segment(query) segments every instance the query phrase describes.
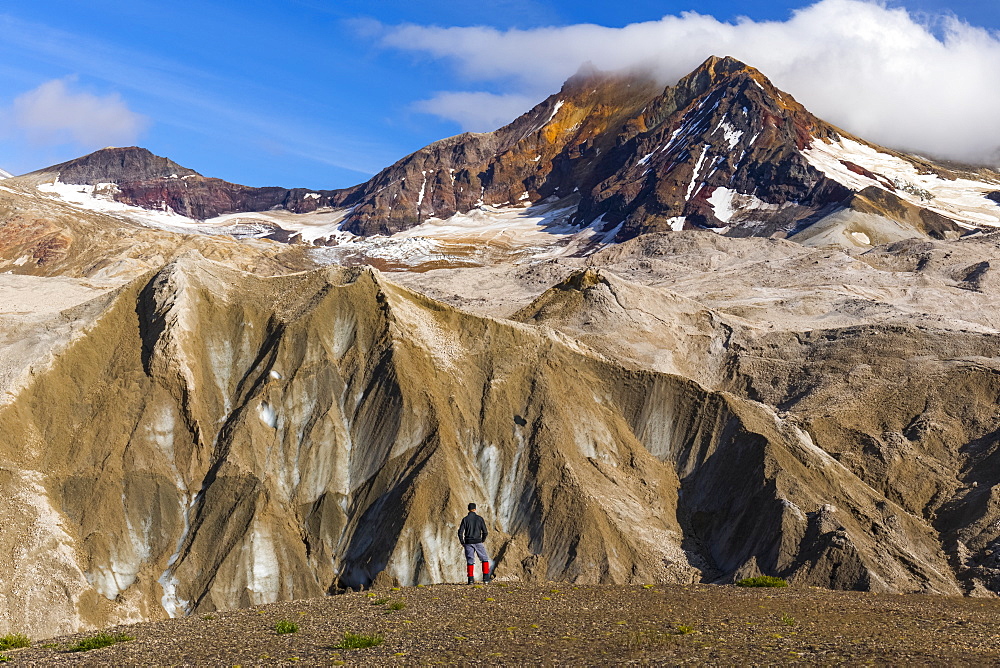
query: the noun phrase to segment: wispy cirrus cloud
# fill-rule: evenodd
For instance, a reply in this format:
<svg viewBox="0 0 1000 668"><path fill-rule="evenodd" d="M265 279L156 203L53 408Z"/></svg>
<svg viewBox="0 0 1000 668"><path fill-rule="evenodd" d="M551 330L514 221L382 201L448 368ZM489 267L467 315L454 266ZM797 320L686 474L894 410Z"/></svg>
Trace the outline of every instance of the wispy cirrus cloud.
<svg viewBox="0 0 1000 668"><path fill-rule="evenodd" d="M584 25L522 30L501 30L485 27L438 27L406 25L385 28L380 43L396 49L423 53L451 63L463 78L504 97L519 96L538 100L554 90L586 60L605 70L645 64L661 74L666 84L674 82L710 55L732 55L756 67L819 116L865 138L897 148L971 162L1000 162L1000 34L959 21L951 15L921 16L876 0L822 0L794 12L786 21L756 21L744 18L731 23L693 12L618 28ZM465 104L478 98L439 93L419 107L469 127L494 121L496 115L487 105Z"/></svg>

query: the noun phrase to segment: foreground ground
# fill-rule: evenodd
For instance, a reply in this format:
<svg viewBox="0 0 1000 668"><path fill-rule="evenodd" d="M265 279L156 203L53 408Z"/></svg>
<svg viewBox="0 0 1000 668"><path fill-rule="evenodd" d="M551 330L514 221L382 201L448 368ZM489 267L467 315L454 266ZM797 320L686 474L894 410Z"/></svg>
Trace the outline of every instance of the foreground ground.
<svg viewBox="0 0 1000 668"><path fill-rule="evenodd" d="M727 665L738 664L949 664L982 665L1000 663L1000 600L914 595L886 595L806 589L752 589L712 586L581 586L496 583L477 587L446 585L341 595L120 627L109 631L135 637L106 648L74 653L65 651L73 643L94 633L37 641L30 648L6 651L12 665L256 665L294 662L313 665L504 663L555 664L654 663ZM345 632L383 635L383 644L365 649L338 649ZM284 620L298 625L298 632L278 634L275 626Z"/></svg>

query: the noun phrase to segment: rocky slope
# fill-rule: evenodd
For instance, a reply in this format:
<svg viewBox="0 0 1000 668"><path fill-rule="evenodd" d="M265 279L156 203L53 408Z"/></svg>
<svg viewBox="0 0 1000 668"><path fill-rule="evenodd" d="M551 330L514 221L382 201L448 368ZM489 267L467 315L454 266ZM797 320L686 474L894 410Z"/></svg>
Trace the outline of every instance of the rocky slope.
<svg viewBox="0 0 1000 668"><path fill-rule="evenodd" d="M229 213L264 211L276 208L302 213L340 204L342 197L339 191L313 191L301 188L293 189L274 187L257 188L231 183L220 179L205 177L166 158L154 155L146 149L137 147L118 148L109 147L80 158L46 168L22 177L24 181L37 183L55 180L62 183L95 186L95 192L120 202L147 209L172 211L186 217L202 220Z"/></svg>
<svg viewBox="0 0 1000 668"><path fill-rule="evenodd" d="M683 347L689 364L716 359L699 382L615 360L623 354L562 323L583 322L590 333L608 331L613 302L640 318L664 297L632 298L623 282L589 270L565 280L516 316L533 326L467 314L391 284L369 270L328 269L265 279L190 255L61 314L78 324L49 360L40 359L0 409L3 515L19 518L0 538L21 586L7 593L2 620L49 631L310 596L384 577L407 584L460 580L464 569L452 535L467 500L478 499L494 531L492 546L506 575L577 582L724 581L756 572L777 573L802 583L843 588L951 593L995 587L991 558L996 512L988 503L1000 391L996 333L927 331L902 325L763 334L680 298L673 300L693 321L661 319L665 338L646 340L645 346ZM578 338L608 353L592 353Z"/></svg>

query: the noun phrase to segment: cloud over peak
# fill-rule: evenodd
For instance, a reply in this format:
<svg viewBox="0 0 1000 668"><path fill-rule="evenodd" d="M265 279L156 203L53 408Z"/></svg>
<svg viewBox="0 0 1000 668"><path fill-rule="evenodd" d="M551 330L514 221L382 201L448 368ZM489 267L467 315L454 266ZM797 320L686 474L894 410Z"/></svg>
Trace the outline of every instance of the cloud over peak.
<svg viewBox="0 0 1000 668"><path fill-rule="evenodd" d="M148 124L147 118L130 110L117 93L99 96L83 91L73 91L74 77L67 77L48 81L16 98L7 113L11 128L21 132L27 140L37 145L58 145L71 143L89 149L114 144L133 144Z"/></svg>
<svg viewBox="0 0 1000 668"><path fill-rule="evenodd" d="M538 101L553 91L584 62L591 61L600 69L613 70L641 64L652 66L671 84L711 55L731 55L757 68L819 116L855 134L895 148L969 162L1000 163L1000 34L966 24L949 15L921 16L872 0L822 0L795 11L786 21L755 21L744 17L731 23L693 12L618 28L582 25L522 30L500 30L484 27L431 27L407 25L388 28L381 39L388 47L425 53L450 63L473 85L488 86L498 99ZM468 102L487 99L440 92L417 108L460 122L466 128L496 125L501 107ZM506 121L528 109L507 112Z"/></svg>

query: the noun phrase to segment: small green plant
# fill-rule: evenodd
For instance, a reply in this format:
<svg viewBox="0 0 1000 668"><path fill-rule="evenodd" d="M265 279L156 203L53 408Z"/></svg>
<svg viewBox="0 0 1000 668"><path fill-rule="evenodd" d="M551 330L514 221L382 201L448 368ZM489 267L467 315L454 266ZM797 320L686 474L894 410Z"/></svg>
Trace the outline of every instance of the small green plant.
<svg viewBox="0 0 1000 668"><path fill-rule="evenodd" d="M18 633L19 634L10 634L0 637L0 651L11 649L29 647L31 643L29 638L26 635Z"/></svg>
<svg viewBox="0 0 1000 668"><path fill-rule="evenodd" d="M385 637L381 634L362 634L349 632L345 632L342 640L339 644L334 646L334 649L362 649L377 646L383 644Z"/></svg>
<svg viewBox="0 0 1000 668"><path fill-rule="evenodd" d="M298 632L299 628L298 624L287 620L279 620L275 625L275 630L278 635Z"/></svg>
<svg viewBox="0 0 1000 668"><path fill-rule="evenodd" d="M12 661L11 657L10 657L6 655L0 654L0 663Z"/></svg>
<svg viewBox="0 0 1000 668"><path fill-rule="evenodd" d="M673 636L665 632L658 630L645 630L629 633L625 641L626 646L632 650L640 650L651 646L664 644L674 642Z"/></svg>
<svg viewBox="0 0 1000 668"><path fill-rule="evenodd" d="M780 577L770 576L755 576L737 581L735 585L742 587L772 587L779 588L788 586L788 582Z"/></svg>
<svg viewBox="0 0 1000 668"><path fill-rule="evenodd" d="M371 605L383 605L389 602L390 599L386 598L380 598L371 601Z"/></svg>
<svg viewBox="0 0 1000 668"><path fill-rule="evenodd" d="M795 626L797 623L794 617L786 613L782 615L781 620L782 623L787 626Z"/></svg>
<svg viewBox="0 0 1000 668"><path fill-rule="evenodd" d="M208 621L212 620L216 620L216 616L212 614L205 614L200 619Z"/></svg>
<svg viewBox="0 0 1000 668"><path fill-rule="evenodd" d="M392 602L388 605L388 609L395 611L402 610L406 608L406 603L402 600Z"/></svg>
<svg viewBox="0 0 1000 668"><path fill-rule="evenodd" d="M694 627L686 625L678 625L675 631L677 635L685 635L693 633L695 631Z"/></svg>
<svg viewBox="0 0 1000 668"><path fill-rule="evenodd" d="M123 633L111 634L103 631L93 636L82 639L75 644L67 648L66 652L77 652L88 651L105 647L121 642L131 641L136 638Z"/></svg>
<svg viewBox="0 0 1000 668"><path fill-rule="evenodd" d="M41 645L38 647L45 649L51 649L58 648L58 644L54 643L48 643Z"/></svg>

